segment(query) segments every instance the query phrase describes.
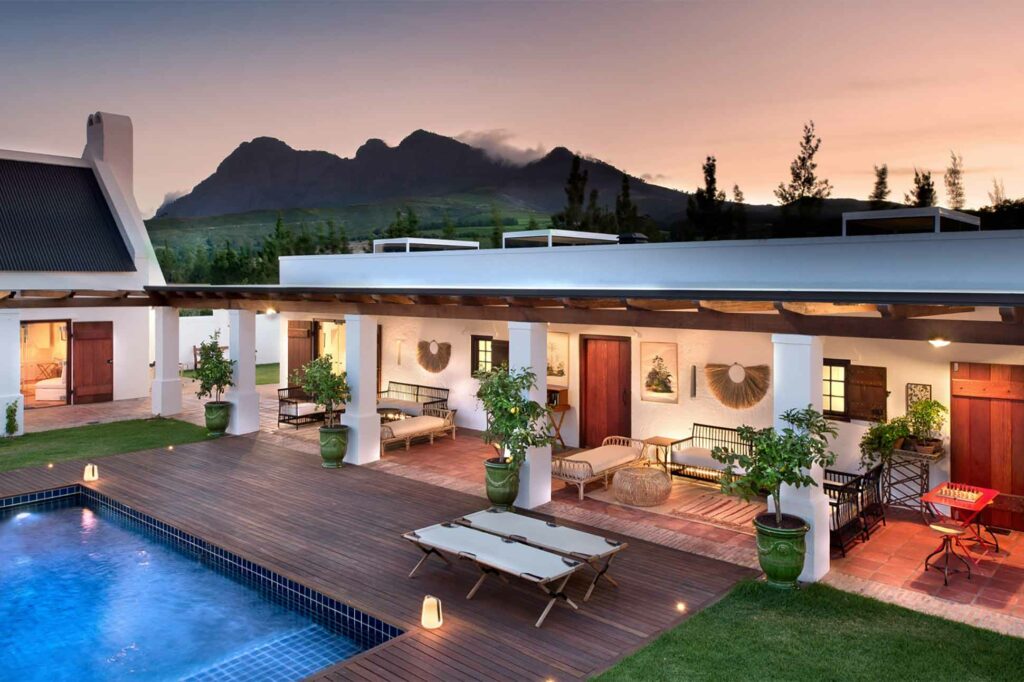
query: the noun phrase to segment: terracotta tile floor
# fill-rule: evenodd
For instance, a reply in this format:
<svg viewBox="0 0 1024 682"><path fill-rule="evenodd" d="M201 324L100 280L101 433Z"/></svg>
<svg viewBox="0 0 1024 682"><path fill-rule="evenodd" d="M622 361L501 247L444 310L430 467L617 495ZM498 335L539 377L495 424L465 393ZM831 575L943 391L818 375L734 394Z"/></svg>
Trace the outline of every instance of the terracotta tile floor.
<svg viewBox="0 0 1024 682"><path fill-rule="evenodd" d="M949 576L949 586L944 586L941 572L930 569L924 570L924 559L940 545L940 538L922 520L919 515L900 510L890 510L886 526L874 531L868 541L859 543L849 550L845 559L833 553L832 571L921 593L952 602L979 606L1024 619L1024 532L1013 532L1008 535L997 535L1000 547L998 554L991 550L974 553L978 563L971 563L972 576L969 580L964 572ZM977 545L967 541L966 546L974 552Z"/></svg>

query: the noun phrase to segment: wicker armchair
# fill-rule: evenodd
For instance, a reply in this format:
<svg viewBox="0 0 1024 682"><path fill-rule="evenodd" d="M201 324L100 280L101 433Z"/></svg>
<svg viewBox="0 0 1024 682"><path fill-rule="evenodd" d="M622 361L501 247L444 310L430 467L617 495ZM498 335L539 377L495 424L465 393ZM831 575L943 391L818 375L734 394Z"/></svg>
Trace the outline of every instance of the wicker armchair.
<svg viewBox="0 0 1024 682"><path fill-rule="evenodd" d="M600 447L579 452L552 460L552 478L577 486L580 502L584 497L584 488L586 484L604 479L604 483L607 488L610 477L617 470L637 464L645 459L645 446L642 440L619 436L610 436L604 439ZM629 448L632 452L623 451L622 448Z"/></svg>

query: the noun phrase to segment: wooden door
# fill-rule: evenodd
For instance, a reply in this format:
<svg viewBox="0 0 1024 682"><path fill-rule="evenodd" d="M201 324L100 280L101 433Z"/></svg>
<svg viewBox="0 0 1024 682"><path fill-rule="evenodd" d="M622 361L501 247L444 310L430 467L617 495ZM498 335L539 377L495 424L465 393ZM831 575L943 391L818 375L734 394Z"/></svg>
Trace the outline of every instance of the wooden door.
<svg viewBox="0 0 1024 682"><path fill-rule="evenodd" d="M950 430L951 434L951 477L953 481L994 488L1003 493L988 513L987 522L1000 527L1024 530L1024 514L1020 503L1024 500L1024 366L975 363L953 363L951 370Z"/></svg>
<svg viewBox="0 0 1024 682"><path fill-rule="evenodd" d="M72 324L71 341L71 373L72 403L79 404L113 401L113 322L76 322Z"/></svg>
<svg viewBox="0 0 1024 682"><path fill-rule="evenodd" d="M598 447L605 437L614 435L631 436L631 343L629 338L581 336L580 366L581 378L580 390L581 404L580 447Z"/></svg>
<svg viewBox="0 0 1024 682"><path fill-rule="evenodd" d="M288 320L288 339L287 358L289 383L293 372L301 372L301 368L315 358L316 343L315 322L302 320Z"/></svg>

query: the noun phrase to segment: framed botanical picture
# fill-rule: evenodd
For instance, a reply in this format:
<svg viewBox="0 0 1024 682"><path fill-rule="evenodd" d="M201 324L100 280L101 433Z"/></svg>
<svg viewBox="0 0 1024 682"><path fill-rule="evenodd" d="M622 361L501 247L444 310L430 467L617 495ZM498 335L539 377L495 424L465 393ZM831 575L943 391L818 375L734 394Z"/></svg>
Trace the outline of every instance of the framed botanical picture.
<svg viewBox="0 0 1024 682"><path fill-rule="evenodd" d="M906 383L906 409L909 413L910 408L919 401L932 398L932 386L928 384Z"/></svg>
<svg viewBox="0 0 1024 682"><path fill-rule="evenodd" d="M640 346L641 360L641 377L642 381L641 400L650 402L673 403L678 403L680 378L678 372L678 359L677 344L669 342L642 342Z"/></svg>
<svg viewBox="0 0 1024 682"><path fill-rule="evenodd" d="M553 385L567 388L569 384L569 334L562 332L549 332L547 336L547 382L549 386Z"/></svg>

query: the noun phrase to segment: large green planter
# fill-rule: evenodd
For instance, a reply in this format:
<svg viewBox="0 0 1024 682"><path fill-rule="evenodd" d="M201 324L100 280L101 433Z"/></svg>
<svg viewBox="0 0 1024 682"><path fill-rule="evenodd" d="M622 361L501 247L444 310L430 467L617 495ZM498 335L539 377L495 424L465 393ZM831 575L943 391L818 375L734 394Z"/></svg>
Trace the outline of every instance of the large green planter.
<svg viewBox="0 0 1024 682"><path fill-rule="evenodd" d="M766 576L769 585L782 589L794 589L798 587L797 580L803 569L806 550L805 537L810 528L803 519L792 515L782 514L783 528L776 527L776 517L772 511L757 516L753 522L757 532L757 546L760 565Z"/></svg>
<svg viewBox="0 0 1024 682"><path fill-rule="evenodd" d="M205 422L209 434L215 436L219 436L225 433L229 423L231 403L226 401L210 401L205 404Z"/></svg>
<svg viewBox="0 0 1024 682"><path fill-rule="evenodd" d="M322 459L322 467L327 468L338 468L342 466L343 460L347 452L349 433L349 426L321 427L319 431L320 445L320 452Z"/></svg>
<svg viewBox="0 0 1024 682"><path fill-rule="evenodd" d="M485 460L485 468L486 490L488 498L493 506L500 509L511 509L519 490L519 480L518 471L513 471L511 462L502 461L497 458Z"/></svg>

